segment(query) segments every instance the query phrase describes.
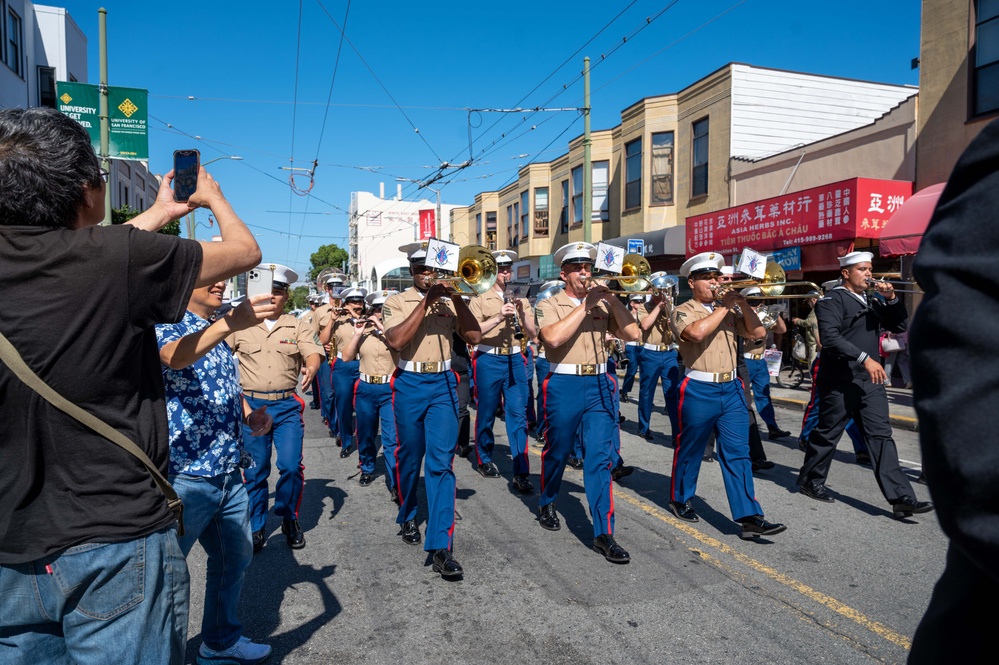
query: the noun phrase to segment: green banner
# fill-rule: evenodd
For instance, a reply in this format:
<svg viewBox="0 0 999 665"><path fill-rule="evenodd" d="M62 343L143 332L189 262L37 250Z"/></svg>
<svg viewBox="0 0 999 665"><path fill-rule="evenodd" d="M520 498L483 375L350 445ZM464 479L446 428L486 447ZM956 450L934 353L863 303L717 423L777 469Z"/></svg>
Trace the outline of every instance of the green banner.
<svg viewBox="0 0 999 665"><path fill-rule="evenodd" d="M109 86L109 156L114 159L131 160L148 160L148 121L147 90ZM58 107L61 112L78 121L89 133L95 152L100 153L99 89L97 85L72 82L57 82Z"/></svg>

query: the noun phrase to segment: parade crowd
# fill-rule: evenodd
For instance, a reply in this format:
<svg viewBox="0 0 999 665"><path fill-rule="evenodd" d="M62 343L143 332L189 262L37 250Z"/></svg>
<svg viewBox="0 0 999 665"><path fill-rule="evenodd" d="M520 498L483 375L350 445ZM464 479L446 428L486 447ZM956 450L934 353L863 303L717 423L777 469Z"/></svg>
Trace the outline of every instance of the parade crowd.
<svg viewBox="0 0 999 665"><path fill-rule="evenodd" d="M840 258L840 277L809 296L806 319L763 321L734 269L713 251L692 256L679 270L693 296L680 304L666 287L624 296L594 272L596 246L573 241L554 252L561 279L544 285L534 301L511 293L514 251L491 252L496 279L472 294L430 268L425 241L404 246L413 286L403 291L366 291L332 270L308 313L300 317L284 313L295 271L263 262L253 237L204 168L190 203L175 203L167 173L155 206L124 226L102 227L106 178L80 125L53 110L0 110L0 292L7 306L1 315L0 432L0 662L106 662L110 643L123 663L182 662L187 641L189 580L185 558L199 541L208 557L199 663L257 663L270 656L270 646L245 636L236 610L246 568L270 541L266 525L270 510L281 519L282 546L305 548L307 537L298 519L303 490L304 396L310 395L343 459L357 453L358 485L374 484L380 449L388 500L398 504L399 538L430 553L433 571L446 579L465 574L455 551L455 456L471 457L483 478L500 478L495 419L504 419L513 491L537 497L537 522L548 531L561 529L558 503L565 466L581 467L596 552L611 563L628 564L632 555L615 539L614 484L632 471L621 459L619 402L630 400L637 370L640 436L666 436L673 446L668 508L680 521L699 522L693 503L701 463L718 461L730 512L744 540L776 536L789 527L769 520L754 494L754 475L770 470L756 418L763 419L769 440L792 436L776 422L765 359L768 332L804 331L814 386L799 440L805 456L797 481L802 497L832 503L826 484L836 445L846 429L869 461L883 496L896 518L933 511L932 503L918 500L899 462L889 420L885 368L879 360L881 333L905 334L909 314L889 282L872 280L872 254L854 251ZM221 242L203 243L152 233L195 206L209 207L219 224ZM267 268L272 290L224 309L225 281L238 273ZM100 428L39 389L29 375L131 441L138 450L113 444ZM655 392L662 389L670 432L654 432L651 420ZM532 432L544 443L539 468L533 470L527 445ZM614 351L619 344L630 363L620 389ZM184 509L155 479L165 475ZM59 292L59 303L37 295ZM427 514L419 510L422 485Z"/></svg>

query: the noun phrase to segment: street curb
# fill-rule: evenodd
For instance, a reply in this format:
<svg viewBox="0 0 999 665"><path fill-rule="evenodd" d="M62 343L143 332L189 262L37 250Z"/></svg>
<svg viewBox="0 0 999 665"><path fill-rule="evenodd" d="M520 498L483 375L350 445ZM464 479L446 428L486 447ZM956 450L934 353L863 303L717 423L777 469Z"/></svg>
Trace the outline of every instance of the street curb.
<svg viewBox="0 0 999 665"><path fill-rule="evenodd" d="M906 416L889 414L890 423L893 428L915 432L919 432L918 423L918 419ZM804 412L807 402L803 400L799 400L783 397L771 396L771 400L774 404L787 408Z"/></svg>

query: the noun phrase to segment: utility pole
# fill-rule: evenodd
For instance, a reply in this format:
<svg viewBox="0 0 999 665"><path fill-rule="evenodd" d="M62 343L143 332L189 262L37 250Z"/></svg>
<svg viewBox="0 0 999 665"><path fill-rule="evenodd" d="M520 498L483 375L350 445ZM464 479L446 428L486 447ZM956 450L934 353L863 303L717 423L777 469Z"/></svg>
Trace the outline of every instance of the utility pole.
<svg viewBox="0 0 999 665"><path fill-rule="evenodd" d="M105 215L101 225L107 226L111 224L111 191L112 181L110 177L111 163L109 157L109 102L108 79L107 30L106 20L107 10L103 7L98 10L99 16L99 108L100 130L100 156L101 166L109 175L105 188L104 202L105 206Z"/></svg>
<svg viewBox="0 0 999 665"><path fill-rule="evenodd" d="M584 100L583 104L584 128L583 149L584 153L583 170L583 223L584 241L588 243L591 241L592 201L591 135L590 122L590 58L585 56L583 73L584 87Z"/></svg>

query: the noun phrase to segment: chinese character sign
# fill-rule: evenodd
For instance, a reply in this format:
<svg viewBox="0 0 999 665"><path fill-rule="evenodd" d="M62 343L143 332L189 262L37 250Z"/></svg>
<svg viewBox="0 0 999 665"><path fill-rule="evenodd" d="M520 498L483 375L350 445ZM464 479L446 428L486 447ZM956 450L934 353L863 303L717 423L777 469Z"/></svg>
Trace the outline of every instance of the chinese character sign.
<svg viewBox="0 0 999 665"><path fill-rule="evenodd" d="M420 234L419 239L422 240L431 238L436 235L436 219L435 210L431 209L419 211Z"/></svg>
<svg viewBox="0 0 999 665"><path fill-rule="evenodd" d="M877 238L893 213L912 193L912 182L856 178L689 218L686 223L687 257L705 251L733 252L742 245L762 251L857 238Z"/></svg>

